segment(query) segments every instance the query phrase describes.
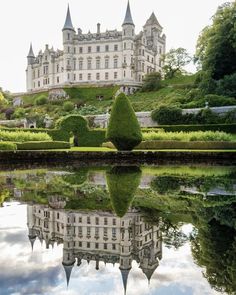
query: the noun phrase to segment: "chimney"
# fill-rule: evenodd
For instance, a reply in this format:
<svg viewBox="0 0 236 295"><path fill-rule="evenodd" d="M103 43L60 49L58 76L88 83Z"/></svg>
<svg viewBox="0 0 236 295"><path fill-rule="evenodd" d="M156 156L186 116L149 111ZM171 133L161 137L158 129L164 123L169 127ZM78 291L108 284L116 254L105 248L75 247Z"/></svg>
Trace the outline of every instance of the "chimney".
<svg viewBox="0 0 236 295"><path fill-rule="evenodd" d="M99 22L97 25L97 34L101 34L100 33L101 24Z"/></svg>

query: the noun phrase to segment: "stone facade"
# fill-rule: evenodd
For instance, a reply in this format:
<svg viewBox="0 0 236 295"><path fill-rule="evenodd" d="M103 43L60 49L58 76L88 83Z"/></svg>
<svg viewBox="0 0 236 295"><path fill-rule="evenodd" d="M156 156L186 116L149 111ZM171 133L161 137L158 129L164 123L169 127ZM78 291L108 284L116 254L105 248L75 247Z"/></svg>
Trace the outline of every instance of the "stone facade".
<svg viewBox="0 0 236 295"><path fill-rule="evenodd" d="M108 30L105 32L101 32L101 25L97 24L97 33L83 33L80 27L76 33L72 22L69 7L67 13L65 24L62 30L63 38L63 50L55 50L47 45L43 51L41 50L35 57L31 44L29 53L27 57L28 63L26 72L27 80L27 92L60 87L70 85L84 85L88 84L101 85L119 84L119 85L136 87L140 86L145 75L151 72L157 71L161 72L162 66L161 55L165 53L166 47L166 36L162 34L163 28L159 23L154 13L150 16L139 35L135 33L135 26L131 14L129 2L121 31L115 30Z"/></svg>

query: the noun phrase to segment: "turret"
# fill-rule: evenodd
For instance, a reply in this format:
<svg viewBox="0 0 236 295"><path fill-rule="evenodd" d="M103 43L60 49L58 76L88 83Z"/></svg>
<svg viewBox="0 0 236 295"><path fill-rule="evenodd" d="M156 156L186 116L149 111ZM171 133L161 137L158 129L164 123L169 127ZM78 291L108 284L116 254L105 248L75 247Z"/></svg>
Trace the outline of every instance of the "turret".
<svg viewBox="0 0 236 295"><path fill-rule="evenodd" d="M123 38L129 38L134 39L134 34L135 26L132 17L131 12L130 5L129 1L128 1L126 13L124 21L122 25L123 31Z"/></svg>
<svg viewBox="0 0 236 295"><path fill-rule="evenodd" d="M34 61L35 57L32 46L32 42L30 45L30 49L28 54L27 57L28 65L32 65Z"/></svg>

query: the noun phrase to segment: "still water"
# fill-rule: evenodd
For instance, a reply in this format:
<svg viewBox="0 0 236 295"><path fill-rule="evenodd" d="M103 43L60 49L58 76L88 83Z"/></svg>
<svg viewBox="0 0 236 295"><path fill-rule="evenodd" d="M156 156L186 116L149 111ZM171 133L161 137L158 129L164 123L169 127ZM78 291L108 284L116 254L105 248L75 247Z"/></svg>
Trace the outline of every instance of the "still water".
<svg viewBox="0 0 236 295"><path fill-rule="evenodd" d="M166 166L150 167L95 167L71 169L45 169L0 171L0 294L66 294L93 295L97 294L158 295L179 295L236 294L236 167L188 166Z"/></svg>

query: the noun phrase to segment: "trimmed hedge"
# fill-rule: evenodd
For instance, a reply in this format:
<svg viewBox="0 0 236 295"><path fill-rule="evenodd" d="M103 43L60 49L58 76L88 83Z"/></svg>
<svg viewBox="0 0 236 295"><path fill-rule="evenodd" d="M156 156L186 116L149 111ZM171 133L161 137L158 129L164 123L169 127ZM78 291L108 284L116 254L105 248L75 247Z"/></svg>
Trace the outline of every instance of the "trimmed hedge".
<svg viewBox="0 0 236 295"><path fill-rule="evenodd" d="M154 128L142 128L142 132L158 131L158 129L162 129L167 132L177 132L184 131L188 132L193 131L222 131L228 133L236 134L236 123L231 123L233 124L218 124L198 125L159 125L158 127Z"/></svg>
<svg viewBox="0 0 236 295"><path fill-rule="evenodd" d="M47 142L32 142L16 143L17 147L17 150L39 150L56 149L70 149L70 145L68 142L56 141L49 141Z"/></svg>
<svg viewBox="0 0 236 295"><path fill-rule="evenodd" d="M158 149L183 149L204 150L209 150L214 149L212 150L219 149L236 149L236 142L215 141L209 142L211 141L195 141L189 142L177 141L171 140L173 141L157 141L153 140L155 141L144 141L138 145L135 149L148 149L153 150Z"/></svg>
<svg viewBox="0 0 236 295"><path fill-rule="evenodd" d="M11 142L0 142L0 148L1 152L3 150L16 150L17 148L16 144Z"/></svg>

